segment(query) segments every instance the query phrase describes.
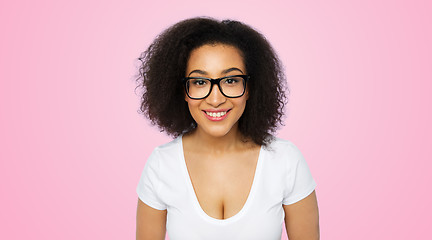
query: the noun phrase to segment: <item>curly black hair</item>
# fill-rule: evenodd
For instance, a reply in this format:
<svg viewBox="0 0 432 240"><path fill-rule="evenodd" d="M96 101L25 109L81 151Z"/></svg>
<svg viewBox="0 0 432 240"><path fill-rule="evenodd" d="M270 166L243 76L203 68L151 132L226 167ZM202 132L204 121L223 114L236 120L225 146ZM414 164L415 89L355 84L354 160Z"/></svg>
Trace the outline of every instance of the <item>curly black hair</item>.
<svg viewBox="0 0 432 240"><path fill-rule="evenodd" d="M191 51L206 44L214 44L219 43L234 46L242 52L247 72L251 76L248 85L249 97L243 114L239 120L238 129L244 137L251 139L257 144L266 146L270 141L279 124L283 125L283 109L286 103L285 88L286 81L282 65L274 50L264 36L249 26L239 21L229 20L220 21L206 17L198 17L181 21L163 31L140 57L142 64L139 69L139 74L137 79L138 87L142 88L142 94L140 112L147 116L153 125L158 125L160 129L175 137L190 132L195 129L197 125L189 111L187 103L184 99L185 91L181 80L185 75L187 63Z"/></svg>

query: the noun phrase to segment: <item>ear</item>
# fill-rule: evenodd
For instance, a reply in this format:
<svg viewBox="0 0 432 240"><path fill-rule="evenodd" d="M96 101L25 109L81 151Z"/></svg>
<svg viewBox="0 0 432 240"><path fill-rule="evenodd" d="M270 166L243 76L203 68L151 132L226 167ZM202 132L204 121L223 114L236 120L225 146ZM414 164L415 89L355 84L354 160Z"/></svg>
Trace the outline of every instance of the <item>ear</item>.
<svg viewBox="0 0 432 240"><path fill-rule="evenodd" d="M249 98L249 88L247 84L245 92L246 100L250 99Z"/></svg>
<svg viewBox="0 0 432 240"><path fill-rule="evenodd" d="M189 99L189 98L186 93L185 91L184 94L184 99L187 103Z"/></svg>

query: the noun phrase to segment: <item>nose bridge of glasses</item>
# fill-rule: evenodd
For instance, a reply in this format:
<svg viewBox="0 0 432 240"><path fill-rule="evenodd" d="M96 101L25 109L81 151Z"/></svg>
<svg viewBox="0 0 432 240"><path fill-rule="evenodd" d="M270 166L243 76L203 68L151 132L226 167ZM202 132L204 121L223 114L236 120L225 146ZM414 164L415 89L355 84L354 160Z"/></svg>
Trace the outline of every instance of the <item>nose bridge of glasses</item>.
<svg viewBox="0 0 432 240"><path fill-rule="evenodd" d="M219 95L223 96L222 91L222 87L221 89L220 83L222 79L223 78L218 78L220 79L213 79L209 80L211 81L211 86L209 90L209 95L212 95L214 90L215 89L216 89L215 91L219 93Z"/></svg>

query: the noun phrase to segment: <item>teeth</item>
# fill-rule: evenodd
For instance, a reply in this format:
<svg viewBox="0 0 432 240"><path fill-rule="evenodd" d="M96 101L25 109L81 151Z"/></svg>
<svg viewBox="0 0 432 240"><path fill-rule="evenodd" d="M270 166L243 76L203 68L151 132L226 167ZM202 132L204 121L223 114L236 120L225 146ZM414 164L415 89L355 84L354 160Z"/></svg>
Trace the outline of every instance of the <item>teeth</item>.
<svg viewBox="0 0 432 240"><path fill-rule="evenodd" d="M224 116L227 112L216 112L218 113L214 112L206 112L206 114L212 117L220 117Z"/></svg>

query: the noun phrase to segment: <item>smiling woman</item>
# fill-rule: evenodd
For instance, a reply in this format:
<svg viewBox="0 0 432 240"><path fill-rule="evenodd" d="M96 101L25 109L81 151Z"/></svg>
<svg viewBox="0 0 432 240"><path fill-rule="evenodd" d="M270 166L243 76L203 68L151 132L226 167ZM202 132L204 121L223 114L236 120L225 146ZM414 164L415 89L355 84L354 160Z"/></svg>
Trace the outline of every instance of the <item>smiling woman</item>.
<svg viewBox="0 0 432 240"><path fill-rule="evenodd" d="M281 122L285 102L284 87L285 80L278 58L265 38L255 30L241 22L226 20L221 22L208 18L195 18L180 22L165 30L141 56L143 63L140 69L139 86L143 88L141 111L154 123L176 139L156 148L152 153L146 163L137 187L138 200L137 215L137 239L164 239L167 231L171 240L193 239L280 239L284 220L289 239L319 239L318 209L315 193L316 184L300 151L292 142L276 138L272 134Z"/></svg>
<svg viewBox="0 0 432 240"><path fill-rule="evenodd" d="M203 134L218 138L226 135L231 131L238 132L238 121L245 109L248 93L244 94L245 83L234 84L232 78L227 78L233 86L224 87L229 84L225 80L222 85L218 84L219 87L212 87L208 84L209 87L205 91L204 98L199 100L188 97L192 93L196 93L201 90L191 92L189 89L194 89L198 87L186 87L188 93L185 97L190 112L197 125L196 134ZM227 75L244 74L246 71L243 59L238 49L229 45L219 44L211 45L207 44L192 51L189 58L186 69L187 76L198 77L211 77L216 78L223 77ZM230 92L232 88L238 89L234 97L225 97ZM235 79L243 79L239 77ZM199 87L201 89L206 87Z"/></svg>

